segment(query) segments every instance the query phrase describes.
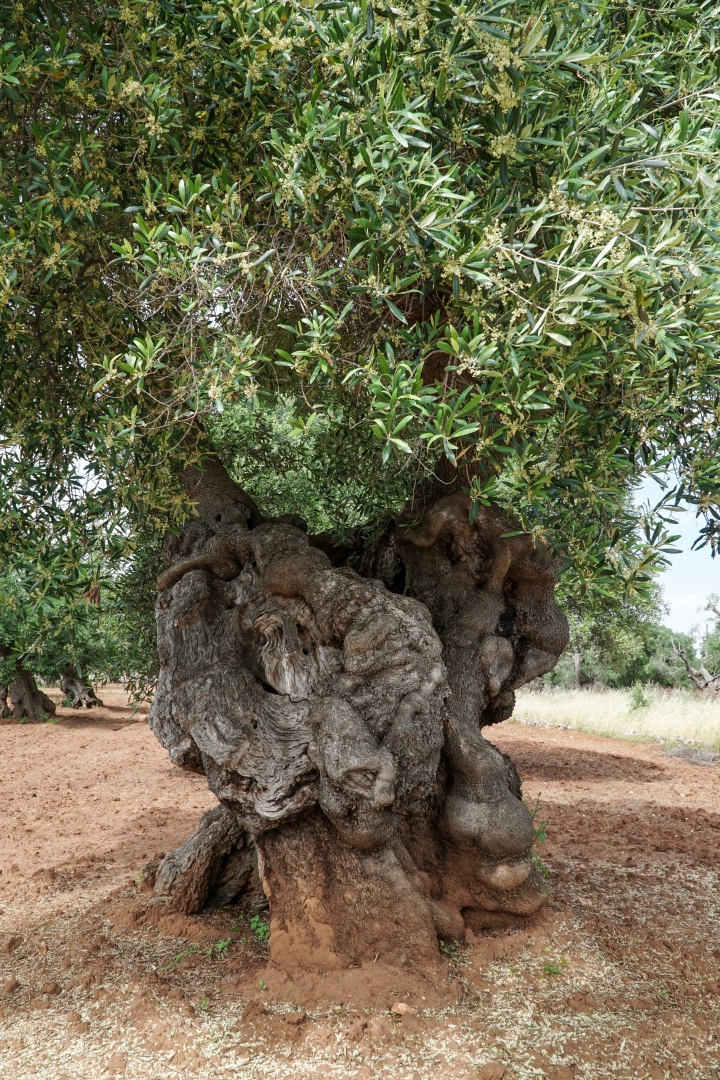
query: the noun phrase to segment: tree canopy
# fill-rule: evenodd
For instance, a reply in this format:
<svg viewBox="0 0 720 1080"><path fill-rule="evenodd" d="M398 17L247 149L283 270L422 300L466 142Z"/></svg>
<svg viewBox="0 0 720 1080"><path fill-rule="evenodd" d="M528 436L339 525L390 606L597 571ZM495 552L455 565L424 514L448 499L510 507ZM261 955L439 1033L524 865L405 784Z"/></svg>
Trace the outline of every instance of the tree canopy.
<svg viewBox="0 0 720 1080"><path fill-rule="evenodd" d="M251 0L2 3L0 15L0 382L2 397L0 543L69 579L83 578L90 551L118 558L188 512L175 473L210 450L219 450L245 483L290 510L304 490L317 527L351 528L391 510L431 476L461 474L477 506L492 502L511 509L520 526L554 548L579 591L647 590L668 546L667 511L681 497L703 514L701 537L715 545L720 509L718 474L720 296L717 161L720 14L713 3L660 0L652 8L611 3L481 3L255 2ZM640 515L628 495L648 472L668 484L654 513Z"/></svg>

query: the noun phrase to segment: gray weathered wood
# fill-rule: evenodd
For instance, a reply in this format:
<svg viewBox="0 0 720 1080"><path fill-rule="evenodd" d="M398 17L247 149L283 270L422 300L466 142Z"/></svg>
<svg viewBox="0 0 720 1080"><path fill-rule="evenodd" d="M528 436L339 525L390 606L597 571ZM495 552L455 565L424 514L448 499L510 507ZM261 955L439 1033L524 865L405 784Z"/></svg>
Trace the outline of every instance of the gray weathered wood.
<svg viewBox="0 0 720 1080"><path fill-rule="evenodd" d="M222 874L227 858L239 848L244 848L244 830L238 818L222 806L217 806L204 815L196 832L186 843L166 855L160 862L155 872L154 887L156 895L167 899L168 907L190 915L202 909L215 883ZM239 883L233 898L250 878L254 865L254 857L250 855L246 878Z"/></svg>
<svg viewBox="0 0 720 1080"><path fill-rule="evenodd" d="M73 667L67 666L60 675L60 688L66 699L71 698L74 708L85 708L102 707L103 703L96 695L92 686L84 679L79 676Z"/></svg>
<svg viewBox="0 0 720 1080"><path fill-rule="evenodd" d="M20 719L26 718L31 721L39 721L49 716L54 716L56 712L56 705L43 691L39 689L33 676L18 663L16 676L10 687L9 692L13 707L13 719Z"/></svg>
<svg viewBox="0 0 720 1080"><path fill-rule="evenodd" d="M160 677L149 724L176 764L204 773L223 808L206 815L197 834L160 864L155 888L184 911L196 910L214 890L221 901L233 893L255 858L271 912L271 956L285 966L329 968L382 955L389 962L420 962L437 955L437 938L532 913L548 894L529 857L534 832L513 765L483 737L482 728L510 716L516 687L551 669L567 642L567 623L553 599L554 567L528 536L509 536L514 524L496 510L481 511L477 523L470 523L468 497L458 492L408 509L373 547L335 551L324 537L315 544L299 519L271 521L214 461L205 473L193 470L186 479L200 517L165 542L157 608Z"/></svg>

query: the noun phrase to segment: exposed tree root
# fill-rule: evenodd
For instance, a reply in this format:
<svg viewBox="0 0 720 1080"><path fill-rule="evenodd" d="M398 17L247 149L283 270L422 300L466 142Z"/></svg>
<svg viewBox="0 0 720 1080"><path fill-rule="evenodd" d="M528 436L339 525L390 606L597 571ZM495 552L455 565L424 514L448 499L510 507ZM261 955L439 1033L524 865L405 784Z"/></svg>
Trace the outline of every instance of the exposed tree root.
<svg viewBox="0 0 720 1080"><path fill-rule="evenodd" d="M56 712L56 705L43 691L39 689L33 676L18 663L16 676L10 687L9 692L13 707L13 718L17 720L25 718L31 721L41 721L50 716L54 716Z"/></svg>
<svg viewBox="0 0 720 1080"><path fill-rule="evenodd" d="M146 868L145 881L154 886L155 896L164 898L166 905L173 910L188 915L196 913L208 903L219 905L231 903L257 876L257 853L252 838L246 835L236 816L220 805L207 812L203 817L195 834L180 847L170 852L157 864L151 864Z"/></svg>

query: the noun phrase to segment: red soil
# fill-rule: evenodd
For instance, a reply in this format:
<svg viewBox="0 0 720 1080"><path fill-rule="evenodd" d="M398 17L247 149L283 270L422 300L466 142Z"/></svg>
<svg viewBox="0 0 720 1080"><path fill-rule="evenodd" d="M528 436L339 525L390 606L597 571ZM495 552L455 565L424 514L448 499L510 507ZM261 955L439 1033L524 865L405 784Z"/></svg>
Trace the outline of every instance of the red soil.
<svg viewBox="0 0 720 1080"><path fill-rule="evenodd" d="M720 902L720 767L703 767L665 756L658 746L597 738L574 732L506 723L488 733L491 739L514 758L524 779L525 796L548 826L548 840L538 853L551 870L554 896L538 921L461 946L433 972L407 974L378 963L338 975L290 980L267 966L266 948L237 910L226 909L191 918L154 918L138 882L144 862L184 841L214 801L203 780L174 768L145 725L146 708L133 717L120 688L102 688L105 708L84 713L58 708L58 724L0 726L3 756L0 860L0 1077L79 1080L116 1075L152 1080L191 1073L214 1078L390 1077L579 1078L683 1076L709 1080L720 1067Z"/></svg>

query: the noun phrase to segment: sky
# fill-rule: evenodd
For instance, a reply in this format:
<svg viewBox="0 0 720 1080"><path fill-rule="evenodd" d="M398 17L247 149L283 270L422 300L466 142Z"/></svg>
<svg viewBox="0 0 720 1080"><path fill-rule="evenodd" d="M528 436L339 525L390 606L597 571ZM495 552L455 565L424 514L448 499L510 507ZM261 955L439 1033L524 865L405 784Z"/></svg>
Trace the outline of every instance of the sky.
<svg viewBox="0 0 720 1080"><path fill-rule="evenodd" d="M670 555L671 565L658 577L669 611L664 620L666 625L677 632L689 632L694 626L702 629L710 613L703 611L706 599L710 593L720 593L720 554L713 560L709 547L694 551L690 548L698 535L700 523L695 518L694 509L689 509L686 513L677 515L677 526L671 526L671 534L680 534L680 538L673 546L682 549L682 554ZM638 494L640 501L657 500L660 490L655 481L649 481Z"/></svg>

